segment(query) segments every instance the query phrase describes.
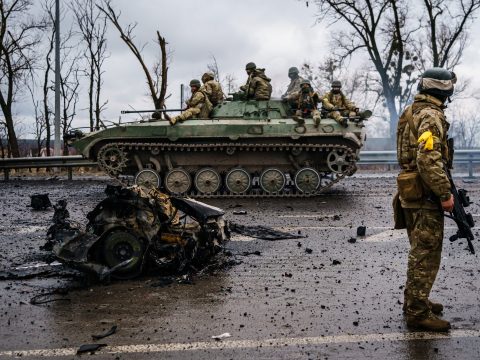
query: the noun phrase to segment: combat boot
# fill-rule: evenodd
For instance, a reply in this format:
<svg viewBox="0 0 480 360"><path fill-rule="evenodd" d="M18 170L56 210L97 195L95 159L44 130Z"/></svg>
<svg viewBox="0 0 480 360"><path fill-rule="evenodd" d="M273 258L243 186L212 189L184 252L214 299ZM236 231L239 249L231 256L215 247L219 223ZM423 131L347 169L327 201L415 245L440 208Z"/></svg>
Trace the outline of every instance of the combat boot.
<svg viewBox="0 0 480 360"><path fill-rule="evenodd" d="M411 329L420 330L424 330L438 332L444 332L448 331L451 327L450 323L447 321L439 318L432 313L428 313L427 317L419 317L411 316L407 315L406 319L407 327Z"/></svg>
<svg viewBox="0 0 480 360"><path fill-rule="evenodd" d="M436 303L429 300L429 307L431 311L433 314L438 315L442 314L444 307L441 303ZM403 308L403 312L405 315L406 311L406 301L404 301Z"/></svg>

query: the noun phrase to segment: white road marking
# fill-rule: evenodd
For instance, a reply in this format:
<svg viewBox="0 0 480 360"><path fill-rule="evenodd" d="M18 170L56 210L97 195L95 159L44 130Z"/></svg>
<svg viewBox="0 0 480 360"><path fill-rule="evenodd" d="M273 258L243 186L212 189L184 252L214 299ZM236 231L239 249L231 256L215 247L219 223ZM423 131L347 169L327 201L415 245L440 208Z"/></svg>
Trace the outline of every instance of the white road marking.
<svg viewBox="0 0 480 360"><path fill-rule="evenodd" d="M406 238L407 236L406 230L398 230L391 229L375 234L366 237L362 239L362 238L358 239L361 241L368 242L385 242L396 241L403 238Z"/></svg>
<svg viewBox="0 0 480 360"><path fill-rule="evenodd" d="M410 341L423 340L446 340L458 338L480 338L480 330L453 330L448 333L418 332L374 334L343 335L308 337L280 338L274 339L252 340L236 340L183 343L151 344L126 345L116 346L108 346L96 352L96 354L143 353L160 353L182 351L237 349L271 348L276 347L282 348L286 346L310 346L328 344L338 344L370 342ZM59 348L55 349L44 349L0 351L0 357L55 357L72 356L76 354L77 348Z"/></svg>

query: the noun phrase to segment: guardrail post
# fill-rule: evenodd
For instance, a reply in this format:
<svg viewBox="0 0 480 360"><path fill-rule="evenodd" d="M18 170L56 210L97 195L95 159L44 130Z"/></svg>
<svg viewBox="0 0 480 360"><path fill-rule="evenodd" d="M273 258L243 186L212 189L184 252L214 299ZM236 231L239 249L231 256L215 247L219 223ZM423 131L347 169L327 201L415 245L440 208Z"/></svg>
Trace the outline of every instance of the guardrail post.
<svg viewBox="0 0 480 360"><path fill-rule="evenodd" d="M5 182L9 181L9 169L4 169L4 180Z"/></svg>
<svg viewBox="0 0 480 360"><path fill-rule="evenodd" d="M73 170L72 167L68 167L67 171L68 175L68 180L71 181L73 177L72 174Z"/></svg>
<svg viewBox="0 0 480 360"><path fill-rule="evenodd" d="M469 178L473 178L474 177L473 174L473 161L471 153L470 155L469 153L468 169Z"/></svg>

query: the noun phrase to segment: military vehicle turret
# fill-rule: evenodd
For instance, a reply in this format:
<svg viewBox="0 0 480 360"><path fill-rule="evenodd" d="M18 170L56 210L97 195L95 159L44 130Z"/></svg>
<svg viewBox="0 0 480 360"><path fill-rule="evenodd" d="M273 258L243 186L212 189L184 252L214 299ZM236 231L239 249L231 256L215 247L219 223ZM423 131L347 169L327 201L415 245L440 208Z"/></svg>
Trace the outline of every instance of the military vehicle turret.
<svg viewBox="0 0 480 360"><path fill-rule="evenodd" d="M368 111L348 121L345 128L332 119L323 118L317 129L311 119L296 118L288 103L273 99L268 101L225 101L214 108L211 118L190 120L171 126L168 121L153 119L118 125L77 137L71 143L84 157L97 161L100 168L111 176L127 182L149 187L157 187L170 194L197 197L251 197L312 196L320 193L345 177L355 173L358 153L365 139L364 120L372 114Z"/></svg>

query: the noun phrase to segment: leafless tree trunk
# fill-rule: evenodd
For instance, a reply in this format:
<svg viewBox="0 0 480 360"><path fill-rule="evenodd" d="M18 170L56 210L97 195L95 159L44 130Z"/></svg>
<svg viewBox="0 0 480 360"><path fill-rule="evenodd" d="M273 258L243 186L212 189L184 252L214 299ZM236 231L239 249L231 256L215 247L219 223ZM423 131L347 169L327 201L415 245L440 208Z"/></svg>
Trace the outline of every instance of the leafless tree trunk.
<svg viewBox="0 0 480 360"><path fill-rule="evenodd" d="M35 82L33 77L31 83L27 85L29 93L31 98L34 111L35 126L35 130L33 134L35 138L37 145L37 153L33 156L40 156L41 150L44 142L45 126L45 122L40 110L39 111L40 105L40 101L36 99L35 92L34 93Z"/></svg>
<svg viewBox="0 0 480 360"><path fill-rule="evenodd" d="M22 89L23 82L27 74L32 71L35 60L35 47L39 40L39 35L38 30L44 27L44 23L35 19L31 19L27 16L32 4L32 0L0 0L0 106L2 110L5 121L6 130L8 134L8 146L13 156L16 157L20 156L19 148L15 128L15 122L13 116L13 106L16 96Z"/></svg>
<svg viewBox="0 0 480 360"><path fill-rule="evenodd" d="M207 69L214 74L214 77L216 81L221 82L221 80L218 63L215 56L213 55L211 55L212 61L211 63L207 64Z"/></svg>
<svg viewBox="0 0 480 360"><path fill-rule="evenodd" d="M3 122L0 122L0 154L1 158L5 158L9 156L8 155L4 144L3 139L6 138L6 134Z"/></svg>
<svg viewBox="0 0 480 360"><path fill-rule="evenodd" d="M444 1L438 0L424 0L423 4L415 4L421 10L426 10L418 25L418 12L411 8L411 4L404 0L360 0L356 1L316 0L320 15L319 20L328 19L346 24L350 30L349 33L339 32L334 38L335 57L341 65L355 53L361 50L365 51L378 76L378 94L384 97L390 120L390 134L393 139L400 110L402 111L407 102L411 100L413 87L418 77L420 69L433 66L450 66L457 64L462 55L465 42L468 19L472 18L477 9L479 0ZM425 42L421 40L422 30L428 29L428 36L430 43L428 50L432 55L432 64L425 62ZM447 20L455 10L458 14L455 21ZM445 19L440 22L440 16Z"/></svg>
<svg viewBox="0 0 480 360"><path fill-rule="evenodd" d="M232 74L227 74L224 78L224 80L222 86L223 88L227 90L227 94L230 94L234 92L238 87L237 81L236 77Z"/></svg>
<svg viewBox="0 0 480 360"><path fill-rule="evenodd" d="M52 55L54 51L55 43L55 25L54 27L55 20L54 13L55 0L44 0L43 8L48 20L48 28L49 32L48 39L48 45L45 57L44 66L42 70L43 72L43 85L42 83L43 96L42 100L43 110L42 110L46 133L45 138L46 156L51 156L51 136L52 138L51 129L51 118L52 112L49 105L49 93L51 88L50 79L50 74L53 68L52 61Z"/></svg>
<svg viewBox="0 0 480 360"><path fill-rule="evenodd" d="M167 87L167 81L168 67L167 65L168 55L166 47L167 44L165 39L160 34L157 30L157 41L159 45L161 54L160 60L155 63L153 67L153 74L148 68L142 55L141 49L137 47L133 40L133 32L137 24L129 24L125 29L120 25L119 18L121 14L120 12L116 12L111 6L111 0L104 0L104 6L97 6L107 17L119 32L121 38L132 52L140 64L144 72L147 82L148 89L156 110L165 108L165 104Z"/></svg>
<svg viewBox="0 0 480 360"><path fill-rule="evenodd" d="M105 60L108 56L106 52L107 46L106 32L107 28L107 18L96 8L94 0L76 0L72 3L71 8L75 15L76 22L86 46L86 50L84 56L88 64L87 74L89 81L88 91L89 101L89 108L90 130L98 129L101 123L101 113L108 102L101 103L102 76L104 72L102 68Z"/></svg>
<svg viewBox="0 0 480 360"><path fill-rule="evenodd" d="M71 128L71 124L76 114L76 109L79 97L78 92L80 84L79 78L79 74L82 70L77 66L69 66L66 72L61 74L61 82L60 86L61 90L61 95L63 104L61 120L63 139ZM63 147L63 155L68 155L68 145L64 140ZM78 57L74 62L79 61Z"/></svg>

